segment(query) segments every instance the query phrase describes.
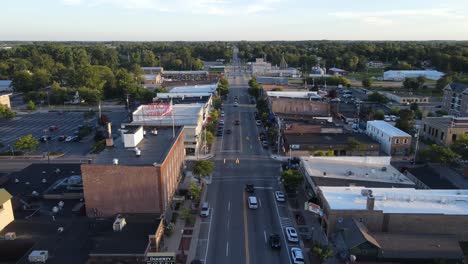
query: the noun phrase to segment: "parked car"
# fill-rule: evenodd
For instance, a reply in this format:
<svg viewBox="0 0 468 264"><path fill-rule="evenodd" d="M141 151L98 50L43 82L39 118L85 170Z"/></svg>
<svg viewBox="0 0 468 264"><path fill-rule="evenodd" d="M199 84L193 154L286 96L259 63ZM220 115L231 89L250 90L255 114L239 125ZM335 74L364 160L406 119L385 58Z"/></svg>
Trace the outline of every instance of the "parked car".
<svg viewBox="0 0 468 264"><path fill-rule="evenodd" d="M249 208L252 209L257 209L258 207L258 201L256 197L254 196L249 196L247 200Z"/></svg>
<svg viewBox="0 0 468 264"><path fill-rule="evenodd" d="M268 148L268 142L264 140L263 142L262 140L262 144L263 148Z"/></svg>
<svg viewBox="0 0 468 264"><path fill-rule="evenodd" d="M276 201L281 202L285 202L285 195L282 193L284 192L278 191L275 192L275 197Z"/></svg>
<svg viewBox="0 0 468 264"><path fill-rule="evenodd" d="M201 217L205 217L209 216L209 206L208 202L203 202L201 208L200 215Z"/></svg>
<svg viewBox="0 0 468 264"><path fill-rule="evenodd" d="M72 141L75 142L79 142L83 139L79 136L74 136Z"/></svg>
<svg viewBox="0 0 468 264"><path fill-rule="evenodd" d="M61 142L65 140L67 136L63 135L60 136L56 139L59 139L57 140Z"/></svg>
<svg viewBox="0 0 468 264"><path fill-rule="evenodd" d="M295 229L296 228L290 227L286 227L285 230L286 236L288 241L291 242L295 243L299 242L298 234L297 233Z"/></svg>
<svg viewBox="0 0 468 264"><path fill-rule="evenodd" d="M72 141L74 137L72 136L67 136L65 140L65 142L71 142Z"/></svg>
<svg viewBox="0 0 468 264"><path fill-rule="evenodd" d="M294 248L291 248L291 254L292 260L294 264L304 264L304 257L301 249L296 247L292 247Z"/></svg>
<svg viewBox="0 0 468 264"><path fill-rule="evenodd" d="M218 130L216 134L216 136L222 136L223 134L222 130Z"/></svg>
<svg viewBox="0 0 468 264"><path fill-rule="evenodd" d="M230 129L226 129L226 134L231 134L232 132L232 130Z"/></svg>
<svg viewBox="0 0 468 264"><path fill-rule="evenodd" d="M256 120L256 124L257 126L261 126L262 124L263 123L259 120Z"/></svg>
<svg viewBox="0 0 468 264"><path fill-rule="evenodd" d="M52 126L50 126L49 129L50 132L54 132L58 130L58 127L54 125Z"/></svg>
<svg viewBox="0 0 468 264"><path fill-rule="evenodd" d="M224 124L224 120L222 119L220 120L219 121L220 126L222 124Z"/></svg>
<svg viewBox="0 0 468 264"><path fill-rule="evenodd" d="M281 247L280 240L280 236L277 234L270 234L270 235L269 239L271 248L276 249L280 249Z"/></svg>
<svg viewBox="0 0 468 264"><path fill-rule="evenodd" d="M45 136L41 136L39 140L41 142L46 142L51 140L51 136L47 136L43 135Z"/></svg>
<svg viewBox="0 0 468 264"><path fill-rule="evenodd" d="M240 120L235 120L234 123L236 125L240 125Z"/></svg>
<svg viewBox="0 0 468 264"><path fill-rule="evenodd" d="M238 107L238 105L239 105L237 101L235 102L234 103L234 107Z"/></svg>

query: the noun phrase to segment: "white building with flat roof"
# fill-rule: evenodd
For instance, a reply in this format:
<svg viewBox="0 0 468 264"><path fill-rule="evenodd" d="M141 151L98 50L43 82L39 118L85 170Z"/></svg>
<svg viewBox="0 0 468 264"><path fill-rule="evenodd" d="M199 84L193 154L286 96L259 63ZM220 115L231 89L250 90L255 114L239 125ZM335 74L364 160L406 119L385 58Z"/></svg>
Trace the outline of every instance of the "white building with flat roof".
<svg viewBox="0 0 468 264"><path fill-rule="evenodd" d="M430 80L438 80L443 77L445 73L434 70L390 70L384 72L383 79L386 81L403 81L407 78L417 78L422 76L423 77Z"/></svg>
<svg viewBox="0 0 468 264"><path fill-rule="evenodd" d="M395 156L406 156L410 154L410 150L412 137L407 133L397 128L386 121L378 120L373 121L368 121L367 124L366 133L375 140L381 144L381 150L385 153L389 155Z"/></svg>
<svg viewBox="0 0 468 264"><path fill-rule="evenodd" d="M307 99L312 100L319 100L323 98L316 92L306 91L304 91L306 92L300 91L267 91L266 93L268 97L283 98Z"/></svg>
<svg viewBox="0 0 468 264"><path fill-rule="evenodd" d="M218 84L208 84L204 85L199 85L183 86L179 86L167 87L169 91L169 93L209 93L213 94L216 93L217 85Z"/></svg>

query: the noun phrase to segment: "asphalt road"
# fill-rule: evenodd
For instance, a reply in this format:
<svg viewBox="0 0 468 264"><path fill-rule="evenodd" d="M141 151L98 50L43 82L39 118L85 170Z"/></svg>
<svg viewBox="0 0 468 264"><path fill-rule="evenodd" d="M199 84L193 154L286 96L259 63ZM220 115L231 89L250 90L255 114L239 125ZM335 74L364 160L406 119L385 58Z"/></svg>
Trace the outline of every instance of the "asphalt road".
<svg viewBox="0 0 468 264"><path fill-rule="evenodd" d="M268 150L263 149L258 139L258 133L261 128L256 126L254 118L255 107L251 103L247 91L249 77L239 72L229 74L230 92L228 100L224 102L225 122L225 129L232 128L232 134L224 133L222 137L218 137L214 161L216 165L216 170L209 185L206 199L209 203L211 208L211 216L202 220L197 252L197 258L202 260L206 263L247 263L289 263L289 251L282 236L282 250L272 250L268 243L268 236L272 233L282 233L282 227L292 226L286 205L277 204L274 198L274 191L279 190L278 178L280 174L280 164L270 159ZM243 191L246 183L251 183L255 185L255 195L259 201L259 208L255 210L249 209L246 200L249 195ZM234 95L239 97L239 107L234 106ZM233 125L234 120L239 120L241 125Z"/></svg>

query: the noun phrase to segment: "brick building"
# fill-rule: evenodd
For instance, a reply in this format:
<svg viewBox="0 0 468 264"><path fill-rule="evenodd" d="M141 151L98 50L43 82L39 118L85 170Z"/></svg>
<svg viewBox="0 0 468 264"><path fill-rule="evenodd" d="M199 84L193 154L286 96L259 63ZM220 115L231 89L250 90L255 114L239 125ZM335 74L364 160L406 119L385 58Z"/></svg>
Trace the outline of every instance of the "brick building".
<svg viewBox="0 0 468 264"><path fill-rule="evenodd" d="M452 83L448 85L443 89L444 94L442 106L445 111L452 115L461 116L468 116L468 84Z"/></svg>
<svg viewBox="0 0 468 264"><path fill-rule="evenodd" d="M468 241L468 190L418 190L411 188L377 188L351 187L319 187L318 196L323 209L322 226L329 237L338 230L337 225L346 219L355 219L362 223L372 232L419 234L448 235L454 235L458 241Z"/></svg>
<svg viewBox="0 0 468 264"><path fill-rule="evenodd" d="M381 150L388 155L397 156L409 155L410 153L411 144L412 136L385 121L379 120L374 121L368 121L367 124L366 133L381 144Z"/></svg>
<svg viewBox="0 0 468 264"><path fill-rule="evenodd" d="M295 116L302 119L307 116L322 117L326 117L330 116L330 106L328 102L322 100L322 97L315 92L293 92L271 91L267 91L266 93L269 106L270 110L276 115L280 116L285 115L291 118Z"/></svg>
<svg viewBox="0 0 468 264"><path fill-rule="evenodd" d="M107 149L99 154L92 164L81 165L84 190L84 195L86 203L86 212L89 217L106 217L121 213L133 213L162 214L168 206L177 187L181 175L185 157L184 142L184 133L182 127L176 127L174 132L172 128L144 126L126 126L122 138L124 142L116 143L114 147Z"/></svg>
<svg viewBox="0 0 468 264"><path fill-rule="evenodd" d="M419 132L422 137L428 140L432 140L438 144L449 146L463 135L468 134L468 117L460 117L447 116L443 117L429 117L423 118L421 128Z"/></svg>

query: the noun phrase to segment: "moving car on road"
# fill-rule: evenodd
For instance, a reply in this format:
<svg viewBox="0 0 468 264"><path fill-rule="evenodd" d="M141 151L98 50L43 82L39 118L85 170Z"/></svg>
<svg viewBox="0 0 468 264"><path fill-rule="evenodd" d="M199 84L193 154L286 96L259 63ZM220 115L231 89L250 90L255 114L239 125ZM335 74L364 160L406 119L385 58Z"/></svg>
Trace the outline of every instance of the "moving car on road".
<svg viewBox="0 0 468 264"><path fill-rule="evenodd" d="M261 126L262 124L261 120L256 120L256 124L257 126Z"/></svg>
<svg viewBox="0 0 468 264"><path fill-rule="evenodd" d="M257 209L258 207L258 201L256 197L254 196L249 196L247 200L249 208L252 209Z"/></svg>
<svg viewBox="0 0 468 264"><path fill-rule="evenodd" d="M58 141L62 142L63 141L65 140L67 136L63 135L62 135L58 137Z"/></svg>
<svg viewBox="0 0 468 264"><path fill-rule="evenodd" d="M72 136L67 136L65 140L65 142L71 142L72 141L74 137Z"/></svg>
<svg viewBox="0 0 468 264"><path fill-rule="evenodd" d="M304 259L303 254L301 249L296 247L292 247L294 248L291 248L291 254L292 260L294 264L304 264Z"/></svg>
<svg viewBox="0 0 468 264"><path fill-rule="evenodd" d="M39 138L40 142L46 142L51 140L51 136L47 136L43 135L45 136L41 136L40 140Z"/></svg>
<svg viewBox="0 0 468 264"><path fill-rule="evenodd" d="M58 130L58 127L54 125L49 127L49 131L54 132Z"/></svg>
<svg viewBox="0 0 468 264"><path fill-rule="evenodd" d="M238 107L238 105L239 105L237 101L235 102L234 103L234 107Z"/></svg>
<svg viewBox="0 0 468 264"><path fill-rule="evenodd" d="M279 191L276 191L275 194L276 201L281 202L285 202L285 194L284 196L283 192Z"/></svg>
<svg viewBox="0 0 468 264"><path fill-rule="evenodd" d="M291 242L295 243L299 242L298 234L297 233L295 229L296 228L290 227L286 227L285 230L287 238L288 241Z"/></svg>
<svg viewBox="0 0 468 264"><path fill-rule="evenodd" d="M277 234L270 234L270 235L269 239L271 248L276 249L280 249L281 246L280 241L280 236Z"/></svg>

